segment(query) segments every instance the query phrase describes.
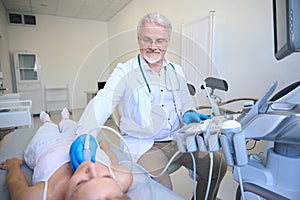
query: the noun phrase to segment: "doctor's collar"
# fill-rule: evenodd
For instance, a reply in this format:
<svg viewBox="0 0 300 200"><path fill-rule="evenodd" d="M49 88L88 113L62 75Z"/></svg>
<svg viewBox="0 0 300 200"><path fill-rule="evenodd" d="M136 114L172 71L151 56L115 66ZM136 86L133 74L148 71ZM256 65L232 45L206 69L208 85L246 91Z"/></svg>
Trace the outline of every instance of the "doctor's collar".
<svg viewBox="0 0 300 200"><path fill-rule="evenodd" d="M143 57L142 57L139 53L137 57L139 64L140 65L138 66L143 67L144 70L150 70L150 71L152 70L147 63ZM163 59L163 63L162 68L168 67L170 65L166 57L164 55Z"/></svg>

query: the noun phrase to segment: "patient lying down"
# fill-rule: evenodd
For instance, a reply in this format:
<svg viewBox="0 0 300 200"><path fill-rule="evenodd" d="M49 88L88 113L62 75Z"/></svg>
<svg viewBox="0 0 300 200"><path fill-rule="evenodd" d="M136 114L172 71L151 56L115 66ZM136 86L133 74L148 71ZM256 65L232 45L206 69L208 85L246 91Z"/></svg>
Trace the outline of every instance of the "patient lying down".
<svg viewBox="0 0 300 200"><path fill-rule="evenodd" d="M108 141L102 140L99 145L110 159L110 166L102 162L96 162L86 161L81 163L74 173L70 165L70 161L69 150L72 143L76 138L74 130L76 126L75 122L69 119L69 113L67 109L63 109L62 114L62 120L58 126L52 122L47 113L42 112L40 118L44 123L37 131L25 150L24 159L27 165L33 169L32 185L29 186L23 173L20 167L23 161L16 158L11 158L0 164L0 168L7 170L7 184L11 199L45 199L50 200L67 199L101 199L105 200L114 199L130 199L125 195L132 183L132 173L125 168L119 165L116 157L110 149Z"/></svg>

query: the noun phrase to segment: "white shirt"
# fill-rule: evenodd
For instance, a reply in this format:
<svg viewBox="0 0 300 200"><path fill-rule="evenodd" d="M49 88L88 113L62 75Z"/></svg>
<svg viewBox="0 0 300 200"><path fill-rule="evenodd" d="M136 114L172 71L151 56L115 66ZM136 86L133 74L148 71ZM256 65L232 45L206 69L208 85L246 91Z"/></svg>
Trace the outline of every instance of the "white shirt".
<svg viewBox="0 0 300 200"><path fill-rule="evenodd" d="M173 135L180 126L181 122L182 114L188 110L195 109L195 105L189 93L183 71L180 66L173 64L174 68L165 60L162 70L158 73L154 72L141 57L141 67L139 66L137 56L125 63L119 63L114 70L107 81L104 89L100 90L93 100L88 105L86 110L79 121L80 126L92 126L92 121L96 121L97 125L103 125L114 109L116 105L119 105L119 111L121 116L120 125L121 134L123 135L129 146L130 151L138 157L152 147L154 141L172 140ZM141 68L143 72L147 81L144 78L141 71ZM151 91L150 93L146 82L147 82ZM93 120L91 116L95 116Z"/></svg>
<svg viewBox="0 0 300 200"><path fill-rule="evenodd" d="M47 122L42 125L37 131L26 148L24 154L24 159L27 165L33 170L32 183L35 184L41 181L47 182L49 178L53 175L56 170L64 164L70 161L69 151L70 147L76 136L72 130L68 131L69 132L60 133L57 125L51 122ZM62 120L66 122L68 120Z"/></svg>
<svg viewBox="0 0 300 200"><path fill-rule="evenodd" d="M35 184L41 181L47 182L52 175L56 172L56 170L64 164L70 162L70 157L69 153L70 147L76 137L74 130L76 123L71 120L62 120L60 124L64 127L62 132L59 131L59 127L55 124L51 122L44 123L37 131L26 148L24 154L24 159L27 165L33 170L32 183ZM111 161L105 152L101 149L97 147L96 161L100 162L106 166L107 166L113 177L114 175L110 168Z"/></svg>

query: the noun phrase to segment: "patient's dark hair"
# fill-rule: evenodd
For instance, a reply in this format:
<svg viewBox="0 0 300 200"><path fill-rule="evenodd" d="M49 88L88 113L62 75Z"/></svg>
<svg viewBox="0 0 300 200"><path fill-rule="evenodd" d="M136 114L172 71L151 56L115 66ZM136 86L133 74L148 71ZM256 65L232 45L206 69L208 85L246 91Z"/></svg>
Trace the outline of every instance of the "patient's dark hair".
<svg viewBox="0 0 300 200"><path fill-rule="evenodd" d="M125 195L118 197L114 197L106 200L130 200L132 199L128 196L124 194Z"/></svg>
<svg viewBox="0 0 300 200"><path fill-rule="evenodd" d="M123 196L117 196L110 198L104 199L107 200L131 200L131 198L125 194L121 195ZM76 195L73 196L72 194L71 199L74 200L82 200L81 197L75 196Z"/></svg>

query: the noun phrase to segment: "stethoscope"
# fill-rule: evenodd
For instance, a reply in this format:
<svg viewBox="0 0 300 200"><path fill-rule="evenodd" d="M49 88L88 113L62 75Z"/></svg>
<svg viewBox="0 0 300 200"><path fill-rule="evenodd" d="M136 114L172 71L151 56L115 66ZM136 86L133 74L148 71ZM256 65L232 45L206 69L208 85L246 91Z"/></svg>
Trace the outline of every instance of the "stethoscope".
<svg viewBox="0 0 300 200"><path fill-rule="evenodd" d="M177 86L175 90L174 88L171 81L170 82L170 77L169 77L170 89L168 86L166 78L166 66L164 67L165 73L165 83L167 90L171 92L175 91L179 91L180 89L180 84L177 74L175 70L175 68L172 63L169 63L169 64L173 69L174 74L176 78L178 87ZM152 94L150 86L145 75L141 65L140 55L138 55L137 58L138 58L138 62L140 70L142 74L144 80L146 84L148 91L150 95Z"/></svg>

